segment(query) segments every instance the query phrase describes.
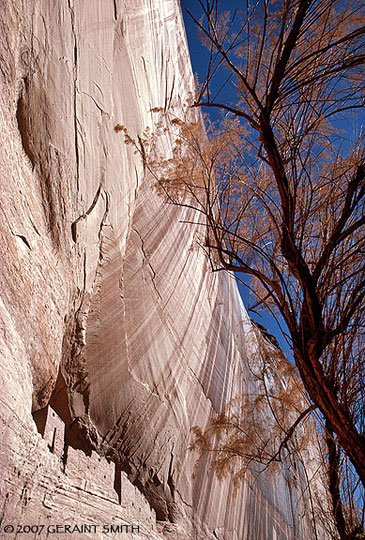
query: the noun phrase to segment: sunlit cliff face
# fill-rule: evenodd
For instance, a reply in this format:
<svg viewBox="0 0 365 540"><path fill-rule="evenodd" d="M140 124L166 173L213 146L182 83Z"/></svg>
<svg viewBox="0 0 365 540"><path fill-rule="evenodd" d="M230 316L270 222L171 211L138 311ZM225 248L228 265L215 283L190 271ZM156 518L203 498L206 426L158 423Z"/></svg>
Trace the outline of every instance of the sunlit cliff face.
<svg viewBox="0 0 365 540"><path fill-rule="evenodd" d="M232 279L226 274L211 274L208 262L196 242L202 232L195 225L182 224L186 217L182 210L166 205L154 189L140 158L114 129L116 124L125 125L134 137L159 120L152 108L168 108L179 114L193 90L193 80L178 0L89 2L19 2L3 0L0 37L1 117L2 146L0 150L1 200L0 226L2 259L0 267L1 365L0 419L2 432L0 460L3 523L24 523L36 517L42 523L79 521L99 524L115 522L141 526L136 539L274 538L306 538L306 521L299 522L300 497L287 479L249 479L234 499L229 478L220 485L206 462L193 474L196 455L188 450L192 425L205 425L209 416L242 391L247 372L246 331L250 324ZM34 422L39 414L49 415L52 407L59 420L47 433ZM83 538L104 538L102 529L84 533ZM163 144L169 153L172 142L167 135Z"/></svg>

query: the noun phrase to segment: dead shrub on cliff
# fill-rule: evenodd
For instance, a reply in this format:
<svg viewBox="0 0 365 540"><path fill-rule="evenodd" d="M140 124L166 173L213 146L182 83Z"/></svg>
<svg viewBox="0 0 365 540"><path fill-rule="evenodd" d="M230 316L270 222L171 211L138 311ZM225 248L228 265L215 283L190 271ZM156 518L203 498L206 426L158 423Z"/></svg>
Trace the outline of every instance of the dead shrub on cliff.
<svg viewBox="0 0 365 540"><path fill-rule="evenodd" d="M198 449L201 458L206 453L211 454L213 465L219 477L223 477L228 473L234 473L235 486L237 487L249 468L260 464L259 471L267 470L270 474L281 470L284 462L289 466L291 461L296 461L300 452L308 447L312 434L302 427L315 407L307 402L302 384L296 373L295 366L289 362L278 348L266 341L260 330L254 326L247 333L247 342L246 346L249 355L247 379L245 381L246 389L244 393L228 403L222 412L213 416L207 427L203 429L199 426L193 427L194 441L191 448Z"/></svg>
<svg viewBox="0 0 365 540"><path fill-rule="evenodd" d="M197 474L201 464L207 460L214 469L219 480L229 476L233 478L235 497L243 480L264 473L272 477L280 473L284 475L299 496L292 511L298 518L310 521L312 525L313 538L319 539L324 531L336 537L334 530L329 501L325 489L323 450L323 438L318 435L316 429L315 406L308 401L300 378L294 365L287 360L279 348L265 337L260 328L254 326L247 333L245 346L248 356L248 372L245 377L244 383L246 387L244 393L226 404L223 411L212 416L205 427L193 426L193 439L190 449L199 452L195 467Z"/></svg>
<svg viewBox="0 0 365 540"><path fill-rule="evenodd" d="M282 202L277 180L260 140L256 145L252 131L237 118L224 118L220 123L191 121L178 118L171 113L155 110L161 115L154 134L148 131L136 140L132 139L124 128L125 140L140 154L157 190L170 203L190 210L190 223L204 225L205 236L201 243L209 258L213 271L229 270L250 276L249 287L255 298L252 309L267 308L283 327L283 319L288 330L284 332L292 347L296 369L275 349L262 347L260 370L251 368L256 384L203 428L198 426L194 430L194 446L202 455L213 455L213 465L219 478L233 471L236 486L251 466L259 465L271 472L303 462L305 448L318 448L317 456L327 474L328 496L332 506L331 516L316 477L307 483L313 521L334 537L348 540L361 538L364 512L363 483L354 464L360 461L342 445L340 437L345 433L347 443L361 449L362 441L365 368L362 348L364 316L361 306L363 295L363 220L361 213L364 184L364 155L359 143L354 144L348 155L341 157L332 141L339 129L323 120L313 142L298 150L298 165L288 159L287 189L293 214L291 225ZM174 142L167 155L159 150L160 140L167 134ZM338 435L330 420L346 418ZM296 258L288 254L287 241ZM338 531L333 533L332 522Z"/></svg>

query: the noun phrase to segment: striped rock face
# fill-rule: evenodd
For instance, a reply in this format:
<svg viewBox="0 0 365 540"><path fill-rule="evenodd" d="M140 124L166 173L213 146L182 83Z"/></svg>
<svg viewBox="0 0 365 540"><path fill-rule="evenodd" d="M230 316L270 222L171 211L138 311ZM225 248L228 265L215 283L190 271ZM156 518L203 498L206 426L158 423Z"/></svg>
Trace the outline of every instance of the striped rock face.
<svg viewBox="0 0 365 540"><path fill-rule="evenodd" d="M148 126L152 132L161 115L156 108L184 116L194 85L179 0L40 0L35 2L2 0L0 28L1 139L0 158L0 349L1 500L3 504L1 526L14 526L5 537L14 539L17 525L44 526L38 536L57 538L112 538L121 533L140 539L250 540L311 538L306 519L298 517L304 506L288 473L273 479L249 475L234 498L230 478L219 484L208 462L202 461L194 473L196 454L188 450L193 425L205 426L211 415L247 388L248 363L254 350L250 341L250 323L231 275L210 272L210 264L198 243L204 232L199 226L181 222L194 220L196 216L168 204L158 195L138 153L124 143L123 136L114 126L125 126L136 141ZM166 134L160 144L168 156L174 140Z"/></svg>

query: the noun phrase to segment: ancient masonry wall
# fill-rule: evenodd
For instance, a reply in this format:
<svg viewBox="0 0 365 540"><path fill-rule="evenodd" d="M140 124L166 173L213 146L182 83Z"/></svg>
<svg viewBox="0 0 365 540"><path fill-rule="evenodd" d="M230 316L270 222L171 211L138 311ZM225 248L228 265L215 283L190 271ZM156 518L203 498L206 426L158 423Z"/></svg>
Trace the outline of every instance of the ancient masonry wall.
<svg viewBox="0 0 365 540"><path fill-rule="evenodd" d="M11 481L5 477L2 459L0 468L1 490L0 538L19 538L20 533L29 538L64 538L88 539L111 538L147 540L156 540L162 537L159 533L165 525L156 523L156 515L138 489L133 486L125 474L113 463L93 452L89 455L64 444L65 424L51 407L47 407L33 415L39 432L33 436L32 459L39 462L32 476L28 475L27 464L24 460L24 467L14 467ZM8 455L8 460L12 460L13 455Z"/></svg>

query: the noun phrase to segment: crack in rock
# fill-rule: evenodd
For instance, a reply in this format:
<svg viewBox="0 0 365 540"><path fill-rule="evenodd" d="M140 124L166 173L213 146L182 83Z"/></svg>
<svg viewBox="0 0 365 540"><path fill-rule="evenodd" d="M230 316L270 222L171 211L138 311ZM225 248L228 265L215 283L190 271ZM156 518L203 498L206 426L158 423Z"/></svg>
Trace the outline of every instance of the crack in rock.
<svg viewBox="0 0 365 540"><path fill-rule="evenodd" d="M96 193L92 202L90 206L87 211L78 217L71 225L71 232L73 241L76 242L77 240L77 226L78 222L86 218L92 212L96 205L99 199L101 192L102 187L102 183L100 183Z"/></svg>

